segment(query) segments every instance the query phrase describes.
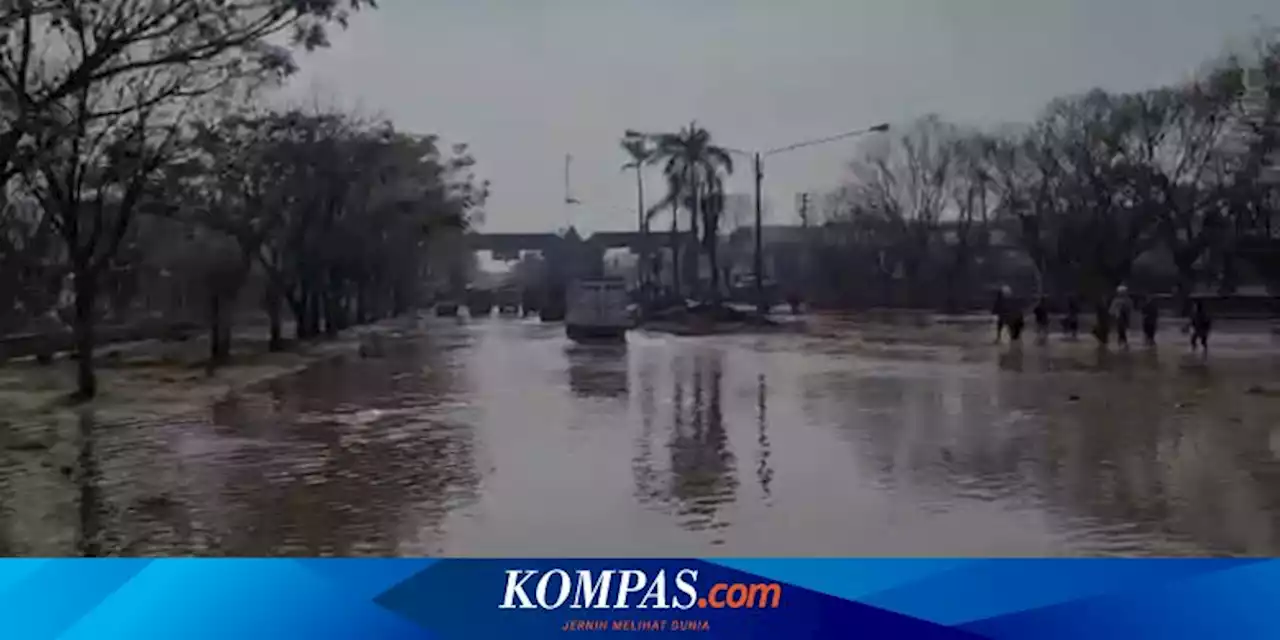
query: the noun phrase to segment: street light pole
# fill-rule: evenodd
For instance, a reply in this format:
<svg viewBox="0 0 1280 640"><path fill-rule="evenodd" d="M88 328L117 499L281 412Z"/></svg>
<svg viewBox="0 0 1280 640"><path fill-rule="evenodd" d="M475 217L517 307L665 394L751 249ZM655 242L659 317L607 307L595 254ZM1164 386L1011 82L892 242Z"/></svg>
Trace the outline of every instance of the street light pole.
<svg viewBox="0 0 1280 640"><path fill-rule="evenodd" d="M806 147L828 143L869 133L885 132L890 128L886 122L869 128L856 130L818 139L808 140L752 154L755 184L755 236L753 261L758 313L767 313L769 306L764 289L762 226L762 200L763 158ZM744 152L730 149L735 152L745 154Z"/></svg>
<svg viewBox="0 0 1280 640"><path fill-rule="evenodd" d="M758 312L763 315L768 309L763 286L763 253L762 230L762 187L763 175L762 156L758 152L753 155L754 183L754 251L753 262Z"/></svg>

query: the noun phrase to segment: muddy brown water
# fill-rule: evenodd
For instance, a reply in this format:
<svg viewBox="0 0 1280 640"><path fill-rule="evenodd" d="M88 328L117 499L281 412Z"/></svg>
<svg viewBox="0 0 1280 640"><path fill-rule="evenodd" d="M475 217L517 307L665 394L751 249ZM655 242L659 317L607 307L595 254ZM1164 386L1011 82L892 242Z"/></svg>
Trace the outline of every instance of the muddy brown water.
<svg viewBox="0 0 1280 640"><path fill-rule="evenodd" d="M633 331L625 347L584 347L567 342L561 326L516 319L463 320L424 318L386 341L386 357L328 362L184 417L151 424L89 425L65 508L47 508L42 523L8 522L4 535L58 535L77 542L77 552L110 555L1099 555L1280 554L1280 400L1265 386L1280 381L1280 351L1267 335L1228 335L1207 360L1188 354L1174 331L1160 349L1099 352L1088 342L994 346L985 325L901 326L845 319L815 321L811 334L680 338ZM39 548L10 539L9 549Z"/></svg>

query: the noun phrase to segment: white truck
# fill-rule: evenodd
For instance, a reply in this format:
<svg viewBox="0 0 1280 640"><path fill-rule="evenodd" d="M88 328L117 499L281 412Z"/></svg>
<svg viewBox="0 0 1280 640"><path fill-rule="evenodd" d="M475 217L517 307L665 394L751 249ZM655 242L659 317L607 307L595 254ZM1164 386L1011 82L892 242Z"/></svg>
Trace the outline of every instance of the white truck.
<svg viewBox="0 0 1280 640"><path fill-rule="evenodd" d="M606 341L625 341L625 332L633 326L633 320L629 312L626 282L623 278L578 279L570 285L567 295L566 331L569 338L579 342Z"/></svg>

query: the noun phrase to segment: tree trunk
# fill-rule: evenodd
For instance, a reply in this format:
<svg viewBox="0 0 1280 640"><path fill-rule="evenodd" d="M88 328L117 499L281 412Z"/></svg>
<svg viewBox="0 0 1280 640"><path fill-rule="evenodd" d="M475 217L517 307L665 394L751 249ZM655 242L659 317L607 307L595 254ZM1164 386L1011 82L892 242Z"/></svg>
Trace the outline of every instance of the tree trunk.
<svg viewBox="0 0 1280 640"><path fill-rule="evenodd" d="M301 315L297 317L297 327L296 332L298 340L308 340L315 337L318 315L318 311L316 303L316 297L307 285L302 285L298 295L298 311Z"/></svg>
<svg viewBox="0 0 1280 640"><path fill-rule="evenodd" d="M209 295L207 318L207 327L209 344L208 369L214 369L219 363L219 359L222 352L220 322L220 298L215 292Z"/></svg>
<svg viewBox="0 0 1280 640"><path fill-rule="evenodd" d="M77 390L76 397L81 400L89 400L97 395L97 383L93 353L95 346L95 323L94 310L96 299L95 274L91 274L86 268L76 266L74 275L75 313L75 338L77 354Z"/></svg>
<svg viewBox="0 0 1280 640"><path fill-rule="evenodd" d="M333 339L341 329L341 295L331 283L329 290L324 293L323 298L324 334L328 337Z"/></svg>
<svg viewBox="0 0 1280 640"><path fill-rule="evenodd" d="M719 265L718 260L718 232L713 225L709 224L709 220L704 226L704 231L707 235L707 252L711 275L711 297L714 302L719 303L721 298L721 282Z"/></svg>
<svg viewBox="0 0 1280 640"><path fill-rule="evenodd" d="M309 288L308 295L307 334L308 338L317 338L321 332L321 326L323 315L323 298L320 292L313 290Z"/></svg>
<svg viewBox="0 0 1280 640"><path fill-rule="evenodd" d="M672 277L672 285L674 294L679 297L681 293L681 281L683 274L680 267L682 263L680 254L683 248L680 242L678 219L678 208L673 204L671 214L670 242L672 258L672 265L671 269Z"/></svg>
<svg viewBox="0 0 1280 640"><path fill-rule="evenodd" d="M693 207L689 213L689 228L691 237L690 242L686 244L685 250L689 252L685 266L688 273L690 295L695 299L699 299L701 291L700 275L701 271L701 253L699 227L699 213L697 203L699 195L695 177L695 183L693 187Z"/></svg>
<svg viewBox="0 0 1280 640"><path fill-rule="evenodd" d="M220 311L221 315L219 323L219 329L221 333L219 342L221 350L219 354L219 364L225 364L230 361L233 344L233 333L235 316L234 311L233 297L224 297Z"/></svg>
<svg viewBox="0 0 1280 640"><path fill-rule="evenodd" d="M650 258L649 253L650 249L649 244L648 224L644 204L644 197L642 163L636 162L636 169L638 212L638 231L640 232L642 245L639 254L637 273L640 287L644 290L644 285L648 276L648 265Z"/></svg>
<svg viewBox="0 0 1280 640"><path fill-rule="evenodd" d="M210 294L209 327L209 354L208 369L212 371L228 362L231 348L231 330L229 297L219 292L214 292Z"/></svg>
<svg viewBox="0 0 1280 640"><path fill-rule="evenodd" d="M397 287L392 289L390 293L391 299L391 307L392 315L398 316L404 314L406 305L404 298L401 294L401 290Z"/></svg>
<svg viewBox="0 0 1280 640"><path fill-rule="evenodd" d="M268 282L264 297L264 306L269 320L269 340L268 349L272 352L278 352L283 350L283 344L281 314L281 296L276 285Z"/></svg>
<svg viewBox="0 0 1280 640"><path fill-rule="evenodd" d="M308 338L308 325L310 317L310 296L304 287L299 285L294 295L290 295L286 299L295 322L295 339L300 341Z"/></svg>
<svg viewBox="0 0 1280 640"><path fill-rule="evenodd" d="M369 303L366 285L362 282L356 284L355 298L354 302L355 310L355 324L360 325L368 323L370 319Z"/></svg>

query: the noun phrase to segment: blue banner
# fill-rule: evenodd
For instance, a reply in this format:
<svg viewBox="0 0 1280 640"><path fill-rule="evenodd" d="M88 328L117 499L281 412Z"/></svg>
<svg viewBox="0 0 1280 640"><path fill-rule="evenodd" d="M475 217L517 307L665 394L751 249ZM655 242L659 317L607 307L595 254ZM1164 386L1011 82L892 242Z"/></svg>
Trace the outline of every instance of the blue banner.
<svg viewBox="0 0 1280 640"><path fill-rule="evenodd" d="M0 639L111 638L182 640L272 638L418 638L422 639L541 638L599 634L643 634L712 638L1090 638L1272 638L1280 634L1271 606L1280 600L1280 563L1272 560L1095 560L609 559L404 559L396 560L316 559L130 559L108 560L19 559L0 561Z"/></svg>

